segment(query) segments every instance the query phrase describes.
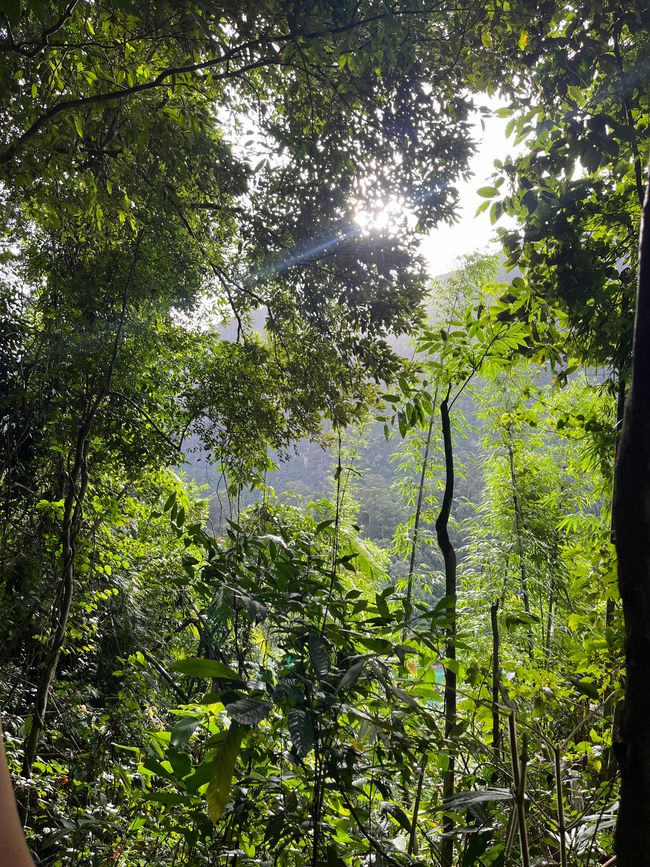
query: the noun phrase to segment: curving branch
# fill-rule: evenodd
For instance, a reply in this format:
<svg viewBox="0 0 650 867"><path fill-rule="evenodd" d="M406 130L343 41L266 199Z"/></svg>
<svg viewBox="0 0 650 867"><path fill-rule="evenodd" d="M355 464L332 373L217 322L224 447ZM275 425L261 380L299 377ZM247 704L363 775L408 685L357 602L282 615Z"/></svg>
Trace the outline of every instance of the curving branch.
<svg viewBox="0 0 650 867"><path fill-rule="evenodd" d="M49 125L52 120L61 114L91 105L120 101L167 85L169 79L179 75L192 75L226 65L227 69L212 76L212 81L222 81L236 78L252 70L281 63L276 46L289 44L300 37L301 43L317 41L326 37L334 37L381 21L387 18L398 18L408 16L427 16L445 5L441 2L420 10L392 10L352 21L340 26L303 33L294 32L264 35L232 47L218 56L195 62L168 67L162 70L151 80L128 87L115 89L82 97L64 100L57 103L43 113L0 154L0 165L10 163L28 142ZM268 53L264 56L231 70L229 64L258 48ZM71 2L70 15L75 6Z"/></svg>

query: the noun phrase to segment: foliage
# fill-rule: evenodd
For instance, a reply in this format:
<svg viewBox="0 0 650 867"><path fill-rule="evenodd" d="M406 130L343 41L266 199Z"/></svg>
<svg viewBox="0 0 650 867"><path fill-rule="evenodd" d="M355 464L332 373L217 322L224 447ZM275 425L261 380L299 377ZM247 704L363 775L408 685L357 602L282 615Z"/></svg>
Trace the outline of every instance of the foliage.
<svg viewBox="0 0 650 867"><path fill-rule="evenodd" d="M648 120L648 32L641 3L588 2L579 10L551 0L463 4L324 0L318 3L6 0L0 3L0 427L0 575L3 724L27 837L40 864L208 864L417 865L592 864L610 858L618 788L613 743L622 696L623 636L611 526L611 476L629 371L632 299ZM478 190L494 224L506 213L518 224L500 233L512 272L499 283L497 261L470 255L446 283L429 286L435 314L426 323L421 304L427 291L415 235L456 216L456 181L467 174L473 94L500 93L517 153L496 162L492 182ZM272 469L308 439L332 477L325 487L299 468L291 496L274 497ZM201 452L229 505L218 512L180 471L189 447ZM406 213L393 232L354 218L392 205ZM415 336L415 356L407 362L392 347L404 332Z"/></svg>

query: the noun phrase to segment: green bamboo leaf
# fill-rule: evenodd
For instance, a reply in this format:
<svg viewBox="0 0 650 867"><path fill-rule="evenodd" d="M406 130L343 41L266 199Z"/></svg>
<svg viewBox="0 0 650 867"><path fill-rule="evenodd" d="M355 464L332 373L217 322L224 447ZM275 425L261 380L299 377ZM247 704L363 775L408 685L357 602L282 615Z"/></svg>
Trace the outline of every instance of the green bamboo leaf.
<svg viewBox="0 0 650 867"><path fill-rule="evenodd" d="M434 809L452 810L463 809L480 804L496 801L509 801L513 799L513 793L508 789L504 789L495 788L490 789L459 792L443 802L442 805Z"/></svg>

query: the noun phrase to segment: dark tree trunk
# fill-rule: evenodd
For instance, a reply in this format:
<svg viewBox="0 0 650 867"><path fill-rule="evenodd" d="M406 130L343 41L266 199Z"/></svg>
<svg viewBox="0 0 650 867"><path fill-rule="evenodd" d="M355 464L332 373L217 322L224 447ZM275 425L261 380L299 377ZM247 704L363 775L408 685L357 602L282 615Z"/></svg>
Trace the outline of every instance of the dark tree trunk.
<svg viewBox="0 0 650 867"><path fill-rule="evenodd" d="M90 410L87 418L78 433L73 467L69 475L68 484L64 505L64 514L61 539L62 559L61 575L51 618L52 633L47 644L46 655L38 676L37 690L31 726L25 745L22 768L22 773L25 778L31 777L32 766L45 725L45 720L51 688L55 678L67 631L68 620L73 597L75 556L88 480L87 465L90 432L96 411L96 406Z"/></svg>
<svg viewBox="0 0 650 867"><path fill-rule="evenodd" d="M448 526L454 491L454 464L448 398L441 402L441 417L444 447L445 469L445 486L441 510L436 522L436 531L438 543L444 559L445 577L445 594L450 603L447 608L448 616L447 638L445 650L446 657L454 663L456 656L456 578L457 571L456 554L448 533ZM449 799L454 793L455 749L453 742L453 732L457 719L456 674L452 667L446 667L445 674L444 707L445 723L445 737L449 763L443 777L443 799ZM445 817L443 824L443 831L447 836L443 837L441 852L441 862L444 867L452 867L454 846L451 834L454 824L452 819Z"/></svg>
<svg viewBox="0 0 650 867"><path fill-rule="evenodd" d="M530 603L528 589L527 571L524 551L523 534L523 525L517 485L517 479L514 460L514 451L511 432L508 428L508 452L510 473L512 492L512 497L515 525L515 531L520 568L521 584L521 595L523 600L525 612L530 615Z"/></svg>
<svg viewBox="0 0 650 867"><path fill-rule="evenodd" d="M646 192L640 240L639 273L633 348L632 375L616 462L613 516L618 562L619 586L625 621L626 687L622 723L616 747L621 773L621 794L616 836L617 867L647 867L650 863L650 201Z"/></svg>
<svg viewBox="0 0 650 867"><path fill-rule="evenodd" d="M416 554L417 556L420 523L426 478L429 461L429 457L435 413L431 413L423 455L415 516L407 584L407 597L406 595L407 606L405 622L405 627L410 615L410 607L412 600L412 594Z"/></svg>
<svg viewBox="0 0 650 867"><path fill-rule="evenodd" d="M501 760L501 752L500 713L499 705L501 676L500 667L500 641L498 619L498 611L499 603L495 599L490 608L492 639L492 739L493 761L494 768L492 776L492 785L498 780L500 774Z"/></svg>

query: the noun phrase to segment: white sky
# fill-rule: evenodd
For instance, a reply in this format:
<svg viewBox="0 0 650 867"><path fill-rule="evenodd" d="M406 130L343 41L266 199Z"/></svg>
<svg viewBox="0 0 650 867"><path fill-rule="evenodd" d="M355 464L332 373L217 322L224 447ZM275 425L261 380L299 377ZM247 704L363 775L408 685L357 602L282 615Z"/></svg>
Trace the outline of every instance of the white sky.
<svg viewBox="0 0 650 867"><path fill-rule="evenodd" d="M475 191L480 187L491 185L490 176L494 168L493 162L515 152L511 139L505 139L505 128L509 120L492 116L484 120L485 132L481 129L480 118L476 119L474 136L477 143L477 151L469 164L474 175L469 182L459 184L460 199L459 222L452 226L442 224L421 242L421 251L425 258L432 276L438 276L451 272L455 260L460 256L475 251L498 252L500 248L493 243L497 227L509 227L515 222L504 214L494 227L490 223L488 210L475 217L476 209L485 199L478 196ZM486 99L492 110L503 103Z"/></svg>

